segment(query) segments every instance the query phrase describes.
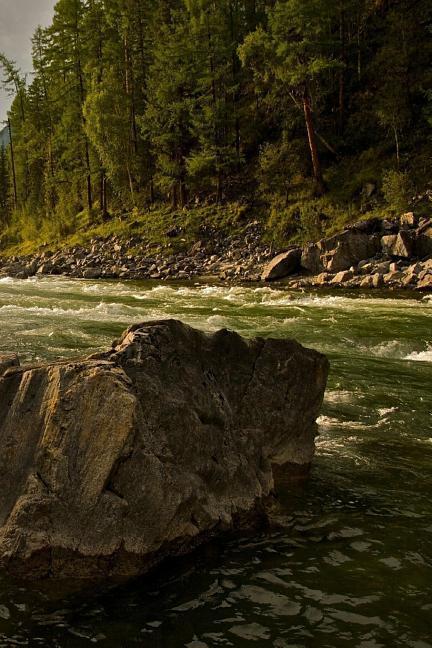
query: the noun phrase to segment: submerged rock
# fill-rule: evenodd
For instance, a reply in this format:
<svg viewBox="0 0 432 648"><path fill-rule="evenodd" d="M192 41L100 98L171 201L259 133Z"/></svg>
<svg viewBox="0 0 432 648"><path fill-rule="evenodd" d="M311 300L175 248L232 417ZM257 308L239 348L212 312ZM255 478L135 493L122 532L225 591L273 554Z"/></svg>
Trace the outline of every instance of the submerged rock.
<svg viewBox="0 0 432 648"><path fill-rule="evenodd" d="M145 572L168 556L182 555L215 535L238 528L251 528L263 514L263 504L274 489L274 467L283 472L306 472L313 457L317 415L321 407L328 371L327 358L290 340L245 340L226 329L211 335L193 329L175 320L136 325L127 330L111 351L84 359L37 366L9 367L0 380L0 563L11 572L27 577L84 578L128 577Z"/></svg>

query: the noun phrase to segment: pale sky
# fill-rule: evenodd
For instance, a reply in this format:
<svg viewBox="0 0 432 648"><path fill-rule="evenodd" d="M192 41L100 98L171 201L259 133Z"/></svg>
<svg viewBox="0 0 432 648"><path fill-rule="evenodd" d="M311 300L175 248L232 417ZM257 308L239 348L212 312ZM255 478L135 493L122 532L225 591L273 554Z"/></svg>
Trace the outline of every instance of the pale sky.
<svg viewBox="0 0 432 648"><path fill-rule="evenodd" d="M23 72L31 73L31 38L38 25L47 26L50 22L53 14L53 10L56 0L0 0L0 50L9 58L15 60ZM0 130L10 105L11 99L0 91Z"/></svg>

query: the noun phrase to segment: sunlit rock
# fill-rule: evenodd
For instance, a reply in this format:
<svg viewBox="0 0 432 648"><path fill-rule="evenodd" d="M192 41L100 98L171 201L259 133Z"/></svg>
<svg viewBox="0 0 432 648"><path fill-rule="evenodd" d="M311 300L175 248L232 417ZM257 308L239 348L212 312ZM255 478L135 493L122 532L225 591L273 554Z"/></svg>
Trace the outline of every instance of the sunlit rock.
<svg viewBox="0 0 432 648"><path fill-rule="evenodd" d="M0 381L0 563L10 571L28 577L84 578L130 576L145 572L168 556L182 555L221 532L253 527L265 517L264 504L275 488L273 466L286 475L306 473L314 454L317 418L322 402L329 367L325 357L290 340L246 340L227 330L209 335L172 320L131 326L109 352L86 359L42 365L9 368Z"/></svg>
<svg viewBox="0 0 432 648"><path fill-rule="evenodd" d="M293 274L299 271L302 252L300 248L296 248L280 254L266 266L262 275L262 280L268 282L283 278Z"/></svg>

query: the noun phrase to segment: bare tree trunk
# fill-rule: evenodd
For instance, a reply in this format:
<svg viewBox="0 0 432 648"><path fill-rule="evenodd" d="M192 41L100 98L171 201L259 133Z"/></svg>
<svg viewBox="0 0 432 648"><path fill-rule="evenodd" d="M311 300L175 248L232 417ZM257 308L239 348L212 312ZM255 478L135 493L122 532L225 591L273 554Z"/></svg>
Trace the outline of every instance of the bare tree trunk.
<svg viewBox="0 0 432 648"><path fill-rule="evenodd" d="M82 119L84 140L84 144L85 152L84 150L86 172L87 172L86 182L87 188L87 202L89 211L91 211L93 207L93 201L92 186L91 175L90 152L88 140L85 131L85 125L86 121L83 112L82 115ZM80 92L81 111L84 104L84 87L82 70L81 66L81 62L82 61L78 60L78 76Z"/></svg>
<svg viewBox="0 0 432 648"><path fill-rule="evenodd" d="M223 196L223 186L222 173L220 169L218 170L217 181L217 203L219 206L222 202Z"/></svg>
<svg viewBox="0 0 432 648"><path fill-rule="evenodd" d="M395 140L396 152L397 163L398 169L400 166L400 146L399 135L397 127L394 124L393 128Z"/></svg>
<svg viewBox="0 0 432 648"><path fill-rule="evenodd" d="M207 36L209 52L209 57L211 77L212 100L215 118L214 123L214 142L216 154L217 187L217 203L219 204L222 199L222 183L221 160L218 126L216 120L217 91L216 89L215 70L215 66L213 52L213 47L212 34L210 28L209 16L207 10Z"/></svg>
<svg viewBox="0 0 432 648"><path fill-rule="evenodd" d="M341 135L344 131L345 113L345 70L346 58L345 15L344 2L342 0L340 4L340 30L341 52L341 62L343 66L340 70L339 75L339 131Z"/></svg>
<svg viewBox="0 0 432 648"><path fill-rule="evenodd" d="M84 140L84 156L87 175L86 181L87 189L87 202L89 211L91 211L93 207L93 199L91 173L90 154L89 142L85 130L86 120L84 116L83 109L85 98L83 71L81 61L80 36L80 31L79 27L78 16L76 16L75 33L75 51L77 55L76 62L76 70L80 96L80 106L82 117L81 116Z"/></svg>
<svg viewBox="0 0 432 648"><path fill-rule="evenodd" d="M14 149L12 131L10 119L8 119L8 127L10 143L11 161L13 181L14 201L14 206L16 210L18 206L17 184L16 175L15 158L14 153Z"/></svg>
<svg viewBox="0 0 432 648"><path fill-rule="evenodd" d="M125 79L125 85L126 95L130 102L130 131L132 148L135 154L138 152L138 135L136 119L135 94L135 82L133 72L133 67L131 64L130 56L129 35L127 30L124 35L123 43L124 51Z"/></svg>
<svg viewBox="0 0 432 648"><path fill-rule="evenodd" d="M174 210L177 209L178 203L178 198L177 185L174 181L172 188L172 207Z"/></svg>
<svg viewBox="0 0 432 648"><path fill-rule="evenodd" d="M239 101L239 90L237 86L239 82L238 75L238 64L237 53L235 49L232 50L232 75L234 87L233 96L233 104L235 116L235 145L237 165L238 170L240 166L241 134L240 129L240 122L238 105ZM232 43L235 43L237 38L234 21L234 13L233 4L231 0L230 5L230 27Z"/></svg>
<svg viewBox="0 0 432 648"><path fill-rule="evenodd" d="M106 190L107 186L105 173L103 169L101 169L100 174L100 208L102 215L103 219L105 220L107 216L107 195Z"/></svg>
<svg viewBox="0 0 432 648"><path fill-rule="evenodd" d="M132 203L135 207L135 200L134 185L132 176L129 164L127 164L127 173L129 184L129 188L131 196Z"/></svg>
<svg viewBox="0 0 432 648"><path fill-rule="evenodd" d="M89 147L88 142L86 137L85 144L85 157L87 173L87 198L88 208L90 212L93 207L93 201L92 188L91 175L90 158Z"/></svg>
<svg viewBox="0 0 432 648"><path fill-rule="evenodd" d="M324 193L325 188L318 151L315 130L312 115L310 94L306 88L303 95L303 105L309 145L313 169L313 175L320 193Z"/></svg>
<svg viewBox="0 0 432 648"><path fill-rule="evenodd" d="M155 201L155 196L154 183L153 178L151 178L150 183L150 204L153 205Z"/></svg>
<svg viewBox="0 0 432 648"><path fill-rule="evenodd" d="M185 207L187 203L187 188L183 179L180 182L180 204L181 208Z"/></svg>
<svg viewBox="0 0 432 648"><path fill-rule="evenodd" d="M357 34L357 69L358 79L361 80L362 74L362 63L361 40L361 16L360 11L358 15Z"/></svg>

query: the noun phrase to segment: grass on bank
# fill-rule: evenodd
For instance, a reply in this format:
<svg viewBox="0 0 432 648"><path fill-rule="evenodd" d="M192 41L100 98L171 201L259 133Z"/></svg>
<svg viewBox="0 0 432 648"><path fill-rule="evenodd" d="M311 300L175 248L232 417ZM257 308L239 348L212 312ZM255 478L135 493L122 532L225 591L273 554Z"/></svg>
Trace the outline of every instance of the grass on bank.
<svg viewBox="0 0 432 648"><path fill-rule="evenodd" d="M251 221L256 218L247 207L234 203L228 205L176 210L161 206L141 212L136 209L129 213L114 214L104 221L96 211L91 215L87 212L79 213L74 222L69 224L65 231L59 232L57 228L46 222L42 223L39 231L28 231L24 228L17 226L10 228L3 236L1 255L6 257L30 255L42 251L54 251L65 248L88 247L93 239L103 239L114 236L121 241L129 242L132 254L135 246L148 244L153 248L162 248L170 252L187 251L196 241L208 238L216 231L222 236L242 235Z"/></svg>
<svg viewBox="0 0 432 648"><path fill-rule="evenodd" d="M302 177L292 177L288 194L272 189L271 194L258 196L254 205L244 202L233 202L218 206L194 206L188 209L174 210L165 205L157 205L144 211L136 208L129 213L120 212L112 214L104 221L97 208L91 213L84 211L76 215L65 216L66 210L60 210L51 218L39 218L24 211L18 213L11 224L0 236L0 254L5 257L30 255L42 251L89 246L92 239L114 236L128 243L132 255L135 248L148 244L153 248L162 248L168 254L188 251L195 242L211 238L216 233L221 237L244 234L251 222L258 221L262 224L264 241L279 250L291 244L301 244L334 234L356 220L374 217L386 217L402 213L413 207L413 196L417 195L419 186L427 186L427 179L393 168L384 152L372 149L354 158L329 167L325 178L328 190L324 196L316 196L311 181ZM430 212L430 202L426 199L415 202L416 212ZM173 230L177 230L177 235L169 236ZM416 161L415 168L423 167Z"/></svg>

